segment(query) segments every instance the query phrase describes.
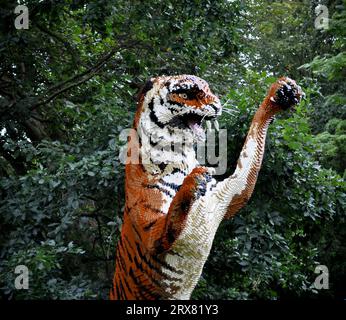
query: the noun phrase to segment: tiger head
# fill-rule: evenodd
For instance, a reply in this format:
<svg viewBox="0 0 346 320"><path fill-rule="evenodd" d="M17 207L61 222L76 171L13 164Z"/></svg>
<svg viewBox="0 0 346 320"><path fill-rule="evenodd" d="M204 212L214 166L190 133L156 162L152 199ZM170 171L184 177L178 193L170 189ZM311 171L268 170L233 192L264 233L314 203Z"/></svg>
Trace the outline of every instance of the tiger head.
<svg viewBox="0 0 346 320"><path fill-rule="evenodd" d="M205 136L204 130L202 124L204 120L214 120L221 114L222 108L218 97L212 93L207 82L200 78L192 75L180 75L178 76L164 76L150 79L143 88L139 95L137 112L135 118L134 127L143 126L144 121L150 124L152 130L156 130L164 129L171 132L175 131L189 131L196 140L203 140Z"/></svg>

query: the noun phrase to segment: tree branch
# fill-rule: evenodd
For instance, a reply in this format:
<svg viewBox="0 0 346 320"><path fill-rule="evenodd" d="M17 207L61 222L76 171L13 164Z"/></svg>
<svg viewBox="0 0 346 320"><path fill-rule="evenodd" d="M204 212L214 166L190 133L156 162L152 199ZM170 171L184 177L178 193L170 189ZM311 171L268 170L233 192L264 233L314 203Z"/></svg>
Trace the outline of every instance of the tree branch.
<svg viewBox="0 0 346 320"><path fill-rule="evenodd" d="M17 156L17 158L14 158L8 151L3 148L4 142L5 141L0 141L0 156L2 156L14 170L15 171L17 175L24 175L26 172L26 168L24 164L25 163L24 161L25 159L21 156Z"/></svg>
<svg viewBox="0 0 346 320"><path fill-rule="evenodd" d="M114 47L111 51L102 57L97 63L80 74L76 75L65 81L52 86L48 89L46 93L47 97L41 99L35 104L30 107L30 111L40 106L49 102L62 93L80 84L85 82L94 76L105 64L119 49L119 47Z"/></svg>

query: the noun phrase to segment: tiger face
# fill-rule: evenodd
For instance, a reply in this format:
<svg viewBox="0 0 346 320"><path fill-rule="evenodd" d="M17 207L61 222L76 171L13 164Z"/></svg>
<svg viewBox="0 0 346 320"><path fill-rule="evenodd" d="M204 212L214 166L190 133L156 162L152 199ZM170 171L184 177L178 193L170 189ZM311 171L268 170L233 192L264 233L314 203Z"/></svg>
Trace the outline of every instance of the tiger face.
<svg viewBox="0 0 346 320"><path fill-rule="evenodd" d="M135 120L136 129L140 121L142 126L144 121L151 124L151 129L164 129L170 131L177 130L190 131L197 140L202 140L206 137L202 125L203 121L215 120L222 113L222 108L218 97L211 92L207 82L198 77L190 75L175 76L152 78L145 86L142 91L139 98L139 104Z"/></svg>

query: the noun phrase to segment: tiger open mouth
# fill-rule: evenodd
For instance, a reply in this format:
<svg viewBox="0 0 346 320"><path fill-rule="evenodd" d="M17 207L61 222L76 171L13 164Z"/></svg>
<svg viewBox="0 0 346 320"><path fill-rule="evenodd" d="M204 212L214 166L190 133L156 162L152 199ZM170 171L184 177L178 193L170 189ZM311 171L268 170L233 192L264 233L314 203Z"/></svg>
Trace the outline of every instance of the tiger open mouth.
<svg viewBox="0 0 346 320"><path fill-rule="evenodd" d="M218 130L218 123L216 119L216 116L210 116L202 115L198 113L192 111L188 113L186 113L183 115L179 115L175 117L170 121L170 125L181 129L186 129L191 130L194 135L199 139L204 139L205 137L205 128L203 128L203 123L206 123L206 125L209 131L211 128L211 120L214 120L214 125L216 130Z"/></svg>

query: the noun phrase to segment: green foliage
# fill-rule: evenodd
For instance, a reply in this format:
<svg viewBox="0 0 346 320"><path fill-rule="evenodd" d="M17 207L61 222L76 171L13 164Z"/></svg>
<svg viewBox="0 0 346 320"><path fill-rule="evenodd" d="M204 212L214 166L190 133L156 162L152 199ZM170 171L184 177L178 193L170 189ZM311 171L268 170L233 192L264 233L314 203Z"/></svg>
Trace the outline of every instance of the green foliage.
<svg viewBox="0 0 346 320"><path fill-rule="evenodd" d="M312 61L304 64L299 69L306 69L312 71L313 74L319 78L324 89L325 98L316 99L315 111L312 116L314 121L313 126L316 132L320 132L329 119L334 118L338 118L345 119L346 115L345 77L346 73L345 29L346 17L346 0L336 2L338 2L335 6L335 11L330 22L330 27L327 32L332 38L333 40L330 52L315 56Z"/></svg>
<svg viewBox="0 0 346 320"><path fill-rule="evenodd" d="M327 124L326 123L325 130L330 134L335 134L337 125L340 123L340 119L334 118L332 119L330 119Z"/></svg>
<svg viewBox="0 0 346 320"><path fill-rule="evenodd" d="M322 164L327 168L332 168L345 177L345 157L346 151L345 147L346 137L345 132L346 122L345 118L346 106L345 85L344 81L346 69L345 34L345 30L344 26L346 22L346 1L341 1L343 2L336 6L336 10L331 20L331 27L329 31L334 37L334 42L333 44L334 52L315 57L311 62L302 66L311 70L317 75L327 79L332 88L321 107L315 108L315 114L323 112L323 123L327 122L324 128L325 131L318 129L320 133L314 138L318 146L318 152L317 157Z"/></svg>
<svg viewBox="0 0 346 320"><path fill-rule="evenodd" d="M345 165L346 149L346 120L336 119L331 119L326 125L325 129L326 131L319 134L314 137L315 140L318 147L317 152L317 156L320 162L327 168L332 168L341 174L345 176L346 164Z"/></svg>
<svg viewBox="0 0 346 320"><path fill-rule="evenodd" d="M242 40L246 42L244 46L244 54L248 54L251 58L251 65L255 66L257 70L267 71L277 76L287 75L295 79L302 76L303 71L297 68L302 64L310 62L316 55L316 51L322 54L329 51L333 41L331 35L327 33L322 33L314 28L315 12L315 6L318 4L326 4L331 11L331 1L290 1L272 1L260 0L249 3L244 23L246 24L250 32L244 35Z"/></svg>
<svg viewBox="0 0 346 320"><path fill-rule="evenodd" d="M14 287L14 271L17 265L24 265L28 267L29 271L29 277L30 299L71 299L94 298L97 296L91 290L93 283L89 280L85 279L85 275L78 275L66 280L62 271L62 265L69 263L73 264L74 260L78 260L80 255L84 255L84 251L76 247L73 242L63 245L59 245L53 240L48 240L39 244L32 243L31 245L26 245L25 249L21 249L14 251L9 259L2 264L0 279L4 286L3 288L4 294L9 295L10 299L15 294L16 299L27 299L28 296L25 290L18 291Z"/></svg>

